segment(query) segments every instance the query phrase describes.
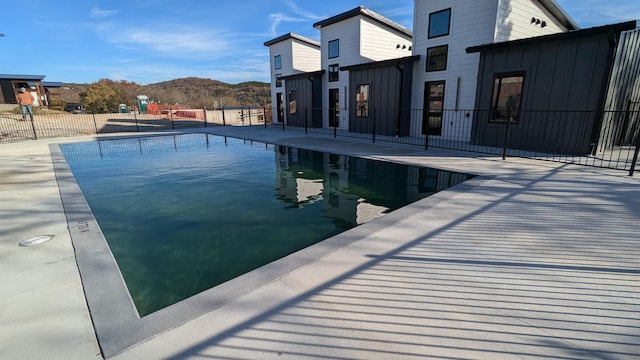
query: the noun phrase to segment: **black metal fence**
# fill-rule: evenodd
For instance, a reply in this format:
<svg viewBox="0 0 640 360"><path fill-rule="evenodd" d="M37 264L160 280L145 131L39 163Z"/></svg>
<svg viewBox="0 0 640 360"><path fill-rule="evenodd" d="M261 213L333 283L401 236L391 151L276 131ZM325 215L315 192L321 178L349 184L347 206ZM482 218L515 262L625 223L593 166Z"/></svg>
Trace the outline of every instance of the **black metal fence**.
<svg viewBox="0 0 640 360"><path fill-rule="evenodd" d="M277 123L284 129L303 131L307 133L319 133L330 134L335 137L353 137L377 141L401 143L419 146L427 149L431 147L497 155L503 157L520 157L629 171L630 176L634 173L640 147L640 103L630 103L626 110L597 112L583 111L546 111L448 110L429 111L422 109L367 109L365 118L357 118L346 109L296 109L298 113L288 115L285 122Z"/></svg>
<svg viewBox="0 0 640 360"><path fill-rule="evenodd" d="M335 137L347 137L420 146L425 149L439 148L512 157L522 157L628 171L631 176L635 170L640 146L640 102L630 102L624 111L597 112L575 111L512 111L462 110L388 109L368 108L357 112L352 109L296 109L296 114L286 114L276 109L237 108L220 110L194 109L169 109L157 114L122 113L102 114L76 114L56 112L37 112L34 121L21 121L21 113L0 113L0 143L45 138L124 132L142 132L214 126L275 126L287 130L326 134Z"/></svg>
<svg viewBox="0 0 640 360"><path fill-rule="evenodd" d="M270 121L269 109L250 107L235 107L230 108L211 110L205 109L169 109L158 111L154 113L141 114L136 112L114 113L70 113L55 111L37 110L33 120L22 120L22 115L17 111L0 113L0 143L13 142L36 139L83 135L125 132L145 132L189 128L196 128L212 126L243 126L262 125Z"/></svg>

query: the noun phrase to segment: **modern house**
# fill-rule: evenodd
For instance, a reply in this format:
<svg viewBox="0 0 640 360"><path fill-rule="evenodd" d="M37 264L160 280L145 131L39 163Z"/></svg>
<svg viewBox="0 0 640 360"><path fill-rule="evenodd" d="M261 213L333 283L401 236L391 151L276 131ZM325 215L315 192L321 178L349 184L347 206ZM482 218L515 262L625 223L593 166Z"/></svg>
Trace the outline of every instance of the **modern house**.
<svg viewBox="0 0 640 360"><path fill-rule="evenodd" d="M20 88L24 87L31 92L35 100L34 106L45 106L54 109L63 110L62 100L59 92L62 82L56 82L44 81L45 75L4 74L0 74L0 105L4 104L13 105L17 104L16 95Z"/></svg>
<svg viewBox="0 0 640 360"><path fill-rule="evenodd" d="M35 100L34 105L39 106L41 97L44 96L45 92L42 82L45 77L44 75L28 75L6 74L0 74L0 103L5 104L17 104L16 95L20 88L23 87L30 90Z"/></svg>
<svg viewBox="0 0 640 360"><path fill-rule="evenodd" d="M586 154L594 151L595 146L621 145L636 124L628 121L625 125L625 110L631 100L640 100L640 59L636 56L640 51L640 32L635 21L493 44L470 47L466 50L472 54L480 54L477 90L473 108L477 110L473 124L471 140L473 144L500 146L503 140L502 131L493 131L504 127L505 121L510 121L510 146L517 149L567 154Z"/></svg>
<svg viewBox="0 0 640 360"><path fill-rule="evenodd" d="M626 116L624 111L640 105L640 35L635 21L581 30L575 21L553 0L414 0L414 32L364 7L359 7L313 24L320 32L320 43L309 40L319 57L320 66L298 71L282 66L303 54L281 49L283 41L293 41L290 34L264 43L270 48L273 97L289 126L308 126L382 135L434 139L487 146L503 146L505 137L504 131L495 129L512 124L510 145L521 149L565 153L590 153L601 147L632 142L640 121ZM558 129L558 119L540 116L542 111L583 113L566 122L565 130ZM525 111L536 111L536 121L525 117ZM284 93L278 84L284 79Z"/></svg>
<svg viewBox="0 0 640 360"><path fill-rule="evenodd" d="M361 6L343 13L315 23L314 28L320 30L321 48L321 67L325 72L322 79L323 91L322 108L326 110L323 114L323 126L355 131L368 128L370 103L377 99L387 99L393 92L402 89L391 87L399 76L395 69L390 69L395 65L391 64L384 69L376 66L374 71L364 71L354 80L350 74L354 66L369 64L411 55L412 34L410 30L364 7ZM391 107L398 108L399 104L394 101Z"/></svg>
<svg viewBox="0 0 640 360"><path fill-rule="evenodd" d="M575 30L579 26L552 0L479 0L475 1L453 0L414 0L414 29L413 54L421 56L414 70L412 108L424 110L413 113L414 121L411 132L414 136L426 134L448 138L468 138L470 134L458 134L463 129L468 132L470 128L461 126L453 121L443 121L444 111L468 111L474 109L476 96L478 67L480 60L479 53L466 53L466 48L477 45L502 42L512 40Z"/></svg>
<svg viewBox="0 0 640 360"><path fill-rule="evenodd" d="M321 85L318 71L320 71L320 43L297 34L289 33L264 43L265 46L269 47L270 54L271 84L271 92L272 104L275 104L275 111L277 115L273 117L275 122L283 122L287 118L284 109L285 94L284 79L288 77L291 81L297 78L317 77L317 86ZM311 104L313 86L302 81L303 85L310 85L302 87L300 96L306 99ZM296 110L296 99L292 99L292 106ZM316 96L321 96L319 89ZM321 106L319 100L316 105ZM313 76L308 74L316 72Z"/></svg>
<svg viewBox="0 0 640 360"><path fill-rule="evenodd" d="M375 98L387 101L390 89L388 85L392 83L386 74L379 78L380 82L378 88L372 89L372 79L359 79L357 85L351 81L350 74L351 70L363 70L366 66L390 59L409 56L411 51L411 31L404 27L366 8L361 6L316 23L313 27L320 30L320 43L292 34L288 34L263 43L270 48L272 88L272 97L280 120L285 118L289 126L334 127L347 130L357 128L358 119L367 119L369 104ZM405 76L404 85L406 92L410 91L410 79ZM311 63L311 50L317 51L316 63ZM381 66L378 64L371 67L380 75ZM295 66L296 62L306 64L306 68ZM285 100L282 99L282 85L285 89ZM398 102L391 105L394 109L400 107ZM390 63L385 67L392 68L396 65ZM408 60L404 59L399 62L404 65ZM394 81L398 75L393 73ZM357 105L361 111L355 111ZM297 43L298 47L291 46Z"/></svg>

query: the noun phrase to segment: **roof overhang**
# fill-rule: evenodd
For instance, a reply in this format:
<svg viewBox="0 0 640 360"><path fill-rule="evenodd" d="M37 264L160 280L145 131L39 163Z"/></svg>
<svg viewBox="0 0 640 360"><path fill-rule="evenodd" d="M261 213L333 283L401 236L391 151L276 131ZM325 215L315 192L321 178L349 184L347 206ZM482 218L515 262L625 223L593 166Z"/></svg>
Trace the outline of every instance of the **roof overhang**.
<svg viewBox="0 0 640 360"><path fill-rule="evenodd" d="M271 46L278 43L291 39L297 40L308 44L314 47L320 48L320 43L318 42L303 36L293 33L288 33L286 34L278 37L268 41L264 43L264 46Z"/></svg>
<svg viewBox="0 0 640 360"><path fill-rule="evenodd" d="M410 38L412 37L412 31L401 25L363 6L359 6L359 7L312 24L314 28L319 29L348 19L357 16L363 16L371 19L388 28L404 35Z"/></svg>
<svg viewBox="0 0 640 360"><path fill-rule="evenodd" d="M43 80L42 85L43 87L47 87L52 88L62 87L62 82L44 81Z"/></svg>
<svg viewBox="0 0 640 360"><path fill-rule="evenodd" d="M590 28L572 31L521 39L503 42L486 44L466 48L466 53L473 53L496 49L502 49L517 46L524 46L543 42L570 39L598 34L617 33L635 29L637 25L636 20L621 23Z"/></svg>
<svg viewBox="0 0 640 360"><path fill-rule="evenodd" d="M538 0L542 6L554 16L562 25L566 27L568 31L577 30L581 28L570 16L565 10L560 7L558 3L554 0Z"/></svg>
<svg viewBox="0 0 640 360"><path fill-rule="evenodd" d="M380 67L393 66L406 63L412 63L420 59L420 54L411 56L371 62L361 64L357 64L341 67L340 66L340 70L347 71L365 69Z"/></svg>
<svg viewBox="0 0 640 360"><path fill-rule="evenodd" d="M45 75L35 75L15 74L0 74L0 79L7 80L29 81L42 81L45 77Z"/></svg>
<svg viewBox="0 0 640 360"><path fill-rule="evenodd" d="M323 74L326 71L322 70L318 70L320 71L298 73L290 75L282 76L277 77L278 80L291 80L301 78L309 78L314 76Z"/></svg>

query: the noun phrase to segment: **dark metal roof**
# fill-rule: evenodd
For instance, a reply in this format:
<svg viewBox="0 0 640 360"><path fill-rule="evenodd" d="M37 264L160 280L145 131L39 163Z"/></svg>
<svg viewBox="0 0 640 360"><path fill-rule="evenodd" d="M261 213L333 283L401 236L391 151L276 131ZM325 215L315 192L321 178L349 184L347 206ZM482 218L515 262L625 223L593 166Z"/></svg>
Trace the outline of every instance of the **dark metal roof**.
<svg viewBox="0 0 640 360"><path fill-rule="evenodd" d="M318 22L314 23L313 27L319 29L326 26L340 22L359 15L367 17L374 20L379 23L408 37L412 37L412 31L401 25L363 6L358 7L353 9Z"/></svg>
<svg viewBox="0 0 640 360"><path fill-rule="evenodd" d="M283 76L278 77L277 79L282 80L294 79L299 78L312 76L322 74L326 71L322 70L318 70L320 71L307 72L289 75Z"/></svg>
<svg viewBox="0 0 640 360"><path fill-rule="evenodd" d="M533 44L542 42L560 40L569 39L592 35L613 32L617 32L617 33L628 30L632 30L636 28L636 21L629 21L621 23L590 28L546 35L509 41L496 43L485 44L466 48L466 52L469 53L481 52L486 50L507 48L508 47Z"/></svg>
<svg viewBox="0 0 640 360"><path fill-rule="evenodd" d="M285 41L289 39L295 39L306 43L315 47L320 48L320 43L318 42L303 36L293 33L288 33L286 34L278 37L268 41L264 43L264 46L270 46L280 42Z"/></svg>
<svg viewBox="0 0 640 360"><path fill-rule="evenodd" d="M579 25L570 17L566 11L559 6L555 0L538 0L543 7L548 11L564 26L570 31L572 30L576 30L580 29Z"/></svg>
<svg viewBox="0 0 640 360"><path fill-rule="evenodd" d="M35 75L15 74L0 74L0 79L19 80L36 81L40 81L44 79L46 75Z"/></svg>
<svg viewBox="0 0 640 360"><path fill-rule="evenodd" d="M42 86L45 87L62 87L62 82L44 81L42 81Z"/></svg>
<svg viewBox="0 0 640 360"><path fill-rule="evenodd" d="M393 65L401 63L405 63L414 62L420 59L420 55L414 55L410 56L385 60L352 65L341 67L340 66L340 70L357 70L367 68L371 68L387 66Z"/></svg>

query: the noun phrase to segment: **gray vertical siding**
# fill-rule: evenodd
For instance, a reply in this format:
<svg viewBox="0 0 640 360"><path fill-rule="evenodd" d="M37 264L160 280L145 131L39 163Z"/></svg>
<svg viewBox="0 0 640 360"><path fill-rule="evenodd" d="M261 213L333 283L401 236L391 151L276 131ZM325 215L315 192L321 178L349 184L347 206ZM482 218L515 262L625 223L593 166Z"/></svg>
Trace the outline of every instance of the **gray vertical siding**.
<svg viewBox="0 0 640 360"><path fill-rule="evenodd" d="M634 144L640 124L640 117L638 113L640 101L640 29L622 32L618 44L617 52L610 79L605 107L605 113L599 145L599 150L603 150L613 146ZM627 113L628 109L635 110L635 112Z"/></svg>
<svg viewBox="0 0 640 360"><path fill-rule="evenodd" d="M287 126L304 127L307 120L307 126L310 126L313 101L313 84L305 75L304 77L286 78L285 83L285 96L286 98L285 111L287 118ZM295 91L297 112L293 115L289 115L289 104L290 100L289 95L291 91Z"/></svg>
<svg viewBox="0 0 640 360"><path fill-rule="evenodd" d="M572 37L505 46L482 51L479 73L476 106L479 110L473 125L471 141L476 144L491 146L502 146L504 139L504 124L490 123L488 118L492 95L493 79L496 74L512 72L525 72L524 79L520 118L510 129L509 146L518 149L559 153L588 153L591 149L593 129L598 123L605 87L609 74L611 50L609 39L610 33L600 33L579 37Z"/></svg>
<svg viewBox="0 0 640 360"><path fill-rule="evenodd" d="M349 109L349 131L364 133L374 133L384 135L408 135L410 123L410 111L412 71L412 61L403 63L393 63L383 66L363 67L349 70L351 94L348 94ZM369 84L369 118L357 118L355 114L356 106L355 89L362 84Z"/></svg>

